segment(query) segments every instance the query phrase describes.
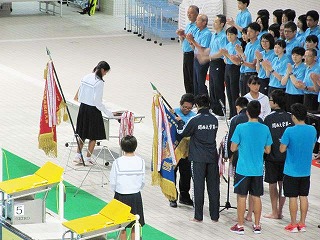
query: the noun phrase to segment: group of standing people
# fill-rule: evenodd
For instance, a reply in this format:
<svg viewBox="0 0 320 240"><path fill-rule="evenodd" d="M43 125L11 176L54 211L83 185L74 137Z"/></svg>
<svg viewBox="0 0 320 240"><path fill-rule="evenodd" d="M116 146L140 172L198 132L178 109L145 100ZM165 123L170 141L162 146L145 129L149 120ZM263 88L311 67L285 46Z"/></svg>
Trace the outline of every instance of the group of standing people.
<svg viewBox="0 0 320 240"><path fill-rule="evenodd" d="M191 171L194 184L194 205L195 211L193 221L199 222L203 221L203 203L204 185L206 181L209 198L209 208L211 220L218 221L219 215L219 184L218 157L216 146L216 137L218 126L217 118L224 115L223 106L226 102L225 91L228 99L231 123L228 137L229 157L235 168L235 178L234 191L237 195L238 222L230 230L238 234L244 234L244 220L253 218L249 215L254 213L253 231L258 234L262 232L260 222L262 205L261 198L263 194L263 180L269 184L270 197L272 209L271 213L264 216L268 218L283 219L282 211L286 197L288 197L291 222L284 230L291 232L306 231L305 221L308 208L312 153L317 139L317 133L315 127L305 124L308 111L317 111L319 101L320 65L317 57L320 28L318 24L319 14L313 10L298 18L298 26L294 23L295 11L290 9L273 11L274 23L269 27L269 12L264 9L259 11L256 22L252 22L251 14L248 9L250 0L238 0L238 7L240 11L235 20L222 14L217 15L213 22L213 34L207 27L208 19L206 15L199 13L199 8L193 5L188 8L189 23L184 30L178 28L177 32L182 42L184 83L186 92L194 94L197 114L186 122L180 121L178 134L183 137L190 137L189 161L191 161ZM245 219L246 201L249 193L249 213ZM300 201L300 220L297 222L298 197ZM206 76L209 71L209 90L206 85ZM224 31L225 24L231 25Z"/></svg>
<svg viewBox="0 0 320 240"><path fill-rule="evenodd" d="M295 11L291 9L278 9L273 12L273 24L269 25L270 14L265 8L258 11L256 21L252 22L252 17L248 7L251 0L238 0L238 7L240 11L235 19L229 18L222 14L218 14L213 20L213 34L208 27L208 18L205 14L199 13L199 8L194 5L190 6L187 13L190 22L184 29L178 29L177 33L182 42L184 87L187 93L192 93L196 96L200 94L208 94L210 98L210 108L217 117L224 115L222 107L226 102L227 97L230 111L229 119L236 115L235 100L240 96L244 96L250 92L248 81L252 75L259 77L259 88L260 96L252 99L258 100L263 95L268 97L271 92L276 89L283 90L286 94L286 104L285 109L290 112L290 106L294 103L301 103L305 105L308 111L317 111L319 104L320 67L318 58L319 52L318 46L320 34L320 29L318 25L319 13L313 9L298 17L297 24L295 22ZM209 86L206 85L207 74L209 74ZM226 25L230 26L224 31Z"/></svg>

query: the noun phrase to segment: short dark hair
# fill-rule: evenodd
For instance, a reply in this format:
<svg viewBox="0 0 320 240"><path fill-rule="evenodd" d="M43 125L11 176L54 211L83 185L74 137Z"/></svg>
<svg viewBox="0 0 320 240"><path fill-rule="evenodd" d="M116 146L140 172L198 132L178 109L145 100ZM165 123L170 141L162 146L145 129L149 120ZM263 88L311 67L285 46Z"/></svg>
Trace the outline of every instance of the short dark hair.
<svg viewBox="0 0 320 240"><path fill-rule="evenodd" d="M274 32L274 36L277 38L281 37L280 36L280 30L279 32L280 28L280 25L277 23L273 23L275 24L271 24L268 29L269 30Z"/></svg>
<svg viewBox="0 0 320 240"><path fill-rule="evenodd" d="M259 18L260 18L262 26L264 27L260 30L261 32L264 31L268 30L269 24L269 19L265 16L259 16L258 18L257 16L256 23Z"/></svg>
<svg viewBox="0 0 320 240"><path fill-rule="evenodd" d="M232 27L227 28L226 33L231 33L237 35L237 30L234 26L230 26Z"/></svg>
<svg viewBox="0 0 320 240"><path fill-rule="evenodd" d="M219 15L215 15L220 19L220 23L224 23L223 24L224 27L226 23L226 16L222 14L217 14Z"/></svg>
<svg viewBox="0 0 320 240"><path fill-rule="evenodd" d="M308 42L319 43L319 40L317 36L315 35L308 35L306 38L305 42ZM317 44L317 48L318 50L318 46Z"/></svg>
<svg viewBox="0 0 320 240"><path fill-rule="evenodd" d="M275 44L274 37L271 35L273 34L267 33L263 34L261 37L260 44L261 46L261 40L264 39L268 41L269 41L270 45L270 49L273 49L274 47L274 42Z"/></svg>
<svg viewBox="0 0 320 240"><path fill-rule="evenodd" d="M201 94L203 95L199 95L195 97L195 104L199 107L205 108L209 108L210 106L210 100L208 95L206 94Z"/></svg>
<svg viewBox="0 0 320 240"><path fill-rule="evenodd" d="M250 84L254 82L256 82L260 84L260 79L255 75L251 75L249 78L247 83Z"/></svg>
<svg viewBox="0 0 320 240"><path fill-rule="evenodd" d="M237 0L238 2L242 2L243 4L247 4L247 8L249 6L250 2L250 0Z"/></svg>
<svg viewBox="0 0 320 240"><path fill-rule="evenodd" d="M275 41L275 45L278 45L283 48L286 49L286 44L285 40L281 39L279 39Z"/></svg>
<svg viewBox="0 0 320 240"><path fill-rule="evenodd" d="M283 9L282 11L282 9L277 9L273 11L273 15L276 16L277 19L277 23L280 24L281 24L282 20Z"/></svg>
<svg viewBox="0 0 320 240"><path fill-rule="evenodd" d="M242 108L246 108L249 102L247 98L243 97L238 97L235 102L235 106L238 106Z"/></svg>
<svg viewBox="0 0 320 240"><path fill-rule="evenodd" d="M308 27L307 24L306 20L306 16L304 13L302 16L301 14L298 18L298 19L302 24L302 31L305 32Z"/></svg>
<svg viewBox="0 0 320 240"><path fill-rule="evenodd" d="M311 10L307 12L306 15L307 16L311 17L314 21L318 21L319 19L319 13L318 12L314 10Z"/></svg>
<svg viewBox="0 0 320 240"><path fill-rule="evenodd" d="M304 56L305 52L305 49L302 47L294 47L292 50L291 54L297 54L301 56Z"/></svg>
<svg viewBox="0 0 320 240"><path fill-rule="evenodd" d="M261 111L261 105L259 101L255 100L254 100L250 102L249 102L247 106L247 111L250 117L253 118L258 118L259 115Z"/></svg>
<svg viewBox="0 0 320 240"><path fill-rule="evenodd" d="M294 20L296 16L296 14L295 10L291 9L286 9L283 11L283 15L285 15L288 19L288 21L294 21Z"/></svg>
<svg viewBox="0 0 320 240"><path fill-rule="evenodd" d="M270 17L270 15L268 10L266 9L260 9L259 11L258 9L257 15L260 16L266 16L268 20Z"/></svg>
<svg viewBox="0 0 320 240"><path fill-rule="evenodd" d="M193 106L195 100L194 95L190 93L185 93L187 94L182 95L180 102L180 105L183 105L185 101L186 102L192 103Z"/></svg>
<svg viewBox="0 0 320 240"><path fill-rule="evenodd" d="M261 30L261 28L259 24L255 22L250 23L247 27L248 28L250 28L257 32L260 32Z"/></svg>
<svg viewBox="0 0 320 240"><path fill-rule="evenodd" d="M244 27L243 29L242 27L241 33L246 34L247 34L247 31L248 27Z"/></svg>
<svg viewBox="0 0 320 240"><path fill-rule="evenodd" d="M132 153L136 150L137 146L137 139L133 136L128 135L124 137L121 140L120 145L122 150L127 153Z"/></svg>
<svg viewBox="0 0 320 240"><path fill-rule="evenodd" d="M286 104L285 97L285 93L284 91L279 89L277 89L273 90L270 94L270 99L282 109L284 109Z"/></svg>
<svg viewBox="0 0 320 240"><path fill-rule="evenodd" d="M289 22L285 23L284 27L285 29L288 28L293 31L291 32L293 32L297 30L297 25L292 21L287 21Z"/></svg>
<svg viewBox="0 0 320 240"><path fill-rule="evenodd" d="M303 121L306 119L307 114L307 110L306 106L302 105L304 104L299 103L296 103L292 104L290 108L291 108L291 111L292 115L293 115L298 119L296 120Z"/></svg>

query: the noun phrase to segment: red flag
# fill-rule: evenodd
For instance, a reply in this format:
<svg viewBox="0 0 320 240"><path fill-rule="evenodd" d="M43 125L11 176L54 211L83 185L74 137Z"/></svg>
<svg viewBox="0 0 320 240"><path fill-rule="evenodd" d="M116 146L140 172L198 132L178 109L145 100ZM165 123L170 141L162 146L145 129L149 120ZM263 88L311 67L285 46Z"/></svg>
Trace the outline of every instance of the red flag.
<svg viewBox="0 0 320 240"><path fill-rule="evenodd" d="M49 61L45 70L45 79L46 81L45 86L42 103L40 122L40 129L38 139L39 145L39 149L43 150L47 156L57 157L57 144L56 125L60 123L61 119L62 111L64 111L64 122L68 119L65 110L65 104L60 93L55 80L54 74L53 65L52 61Z"/></svg>

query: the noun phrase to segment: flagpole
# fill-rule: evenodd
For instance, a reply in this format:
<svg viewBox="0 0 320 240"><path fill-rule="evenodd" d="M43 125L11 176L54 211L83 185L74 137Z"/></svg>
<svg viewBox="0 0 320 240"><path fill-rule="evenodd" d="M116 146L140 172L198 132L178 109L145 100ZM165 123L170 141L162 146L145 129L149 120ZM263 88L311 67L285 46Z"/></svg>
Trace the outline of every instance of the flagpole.
<svg viewBox="0 0 320 240"><path fill-rule="evenodd" d="M50 61L52 61L52 65L55 76L55 80L57 84L61 95L66 107L68 116L73 130L74 135L76 139L77 144L80 155L83 165L84 167L85 165L84 160L81 149L80 148L80 143L76 133L76 130L74 126L73 120L72 120L70 112L61 86L60 83L55 67L51 56L50 50L46 47L46 51L48 56L49 56Z"/></svg>
<svg viewBox="0 0 320 240"><path fill-rule="evenodd" d="M151 81L150 83L152 87L154 91L155 90L167 105L170 109L174 110L171 106L163 96L158 90L155 86L156 85L151 84L153 83ZM173 114L177 117L179 117L174 111Z"/></svg>

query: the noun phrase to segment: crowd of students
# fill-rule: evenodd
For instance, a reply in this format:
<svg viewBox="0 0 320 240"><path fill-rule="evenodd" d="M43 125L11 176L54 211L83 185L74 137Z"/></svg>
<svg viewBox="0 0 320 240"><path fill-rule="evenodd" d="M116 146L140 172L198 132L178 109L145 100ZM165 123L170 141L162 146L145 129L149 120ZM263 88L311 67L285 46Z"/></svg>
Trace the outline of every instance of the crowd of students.
<svg viewBox="0 0 320 240"><path fill-rule="evenodd" d="M210 97L211 110L218 116L223 116L221 102L225 105L227 97L230 111L229 119L236 115L235 101L239 96L243 96L249 93L248 79L253 75L260 79L260 85L259 92L267 96L276 88L285 91L287 104L285 108L288 112L293 103L303 103L309 112L318 111L319 101L320 68L319 59L319 48L320 28L318 24L319 14L315 9L297 17L294 9L278 9L273 11L271 21L269 11L265 9L258 10L256 20L252 22L252 16L248 8L251 0L238 0L239 12L235 19L229 18L222 14L217 15L213 22L213 33L207 28L208 18L205 14L199 13L199 8L193 5L188 8L188 15L190 22L184 30L180 29L177 32L182 42L182 48L184 55L184 80L186 92L196 95L207 93ZM206 84L206 76L209 71L209 88Z"/></svg>

